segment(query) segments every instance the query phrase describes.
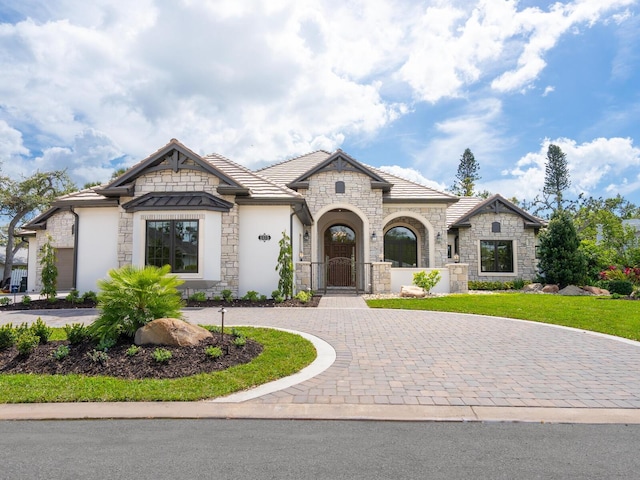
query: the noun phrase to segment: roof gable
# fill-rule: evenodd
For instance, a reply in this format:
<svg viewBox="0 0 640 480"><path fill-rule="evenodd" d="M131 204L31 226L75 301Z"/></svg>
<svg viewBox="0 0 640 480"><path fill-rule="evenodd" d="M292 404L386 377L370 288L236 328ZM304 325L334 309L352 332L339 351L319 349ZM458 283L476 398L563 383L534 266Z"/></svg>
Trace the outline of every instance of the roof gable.
<svg viewBox="0 0 640 480"><path fill-rule="evenodd" d="M354 172L363 174L367 176L371 179L372 188L380 188L384 191L389 191L393 185L376 173L348 155L341 150L337 150L336 152L312 168L301 175L291 182L286 186L293 189L304 188L308 188L308 181L314 174L325 172Z"/></svg>
<svg viewBox="0 0 640 480"><path fill-rule="evenodd" d="M142 175L150 172L168 170L176 172L185 169L209 173L219 178L221 182L227 186L242 190L242 186L174 138L171 141L157 151L135 165L103 188L95 190L105 196L132 195L134 181Z"/></svg>
<svg viewBox="0 0 640 480"><path fill-rule="evenodd" d="M511 202L507 200L499 194L495 194L477 205L453 222L450 227L455 228L470 226L471 218L477 215L488 213L511 213L522 217L526 228L540 228L545 226L544 221L536 217L521 209Z"/></svg>

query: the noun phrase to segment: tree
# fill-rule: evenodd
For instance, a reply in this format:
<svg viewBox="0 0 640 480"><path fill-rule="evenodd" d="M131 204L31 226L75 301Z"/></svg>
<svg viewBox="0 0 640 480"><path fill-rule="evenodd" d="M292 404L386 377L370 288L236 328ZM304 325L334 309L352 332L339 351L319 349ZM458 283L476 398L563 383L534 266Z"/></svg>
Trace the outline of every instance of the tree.
<svg viewBox="0 0 640 480"><path fill-rule="evenodd" d="M75 186L65 171L52 171L50 172L38 172L27 178L17 181L11 179L7 177L0 177L0 214L11 218L7 230L5 253L6 258L2 282L10 278L13 265L13 257L20 245L15 243L15 231L21 223L29 219L37 212L49 206L56 197L74 190Z"/></svg>
<svg viewBox="0 0 640 480"><path fill-rule="evenodd" d="M462 156L461 157L456 176L456 180L453 185L451 191L457 195L462 196L473 196L474 192L475 182L481 178L478 173L479 166L473 154L469 148L466 148Z"/></svg>
<svg viewBox="0 0 640 480"><path fill-rule="evenodd" d="M283 230L281 239L279 243L280 250L275 270L279 272L279 277L278 289L282 297L286 299L291 298L293 294L293 254L292 247L289 236Z"/></svg>
<svg viewBox="0 0 640 480"><path fill-rule="evenodd" d="M563 210L563 193L570 185L569 174L567 166L566 154L556 145L550 143L547 153L547 161L545 167L545 180L543 190L548 205L550 205L547 197L553 196L555 200L555 210Z"/></svg>
<svg viewBox="0 0 640 480"><path fill-rule="evenodd" d="M582 284L585 280L587 264L580 247L580 243L573 223L568 213L562 210L558 210L552 216L547 230L541 234L539 250L539 261L538 268L540 273L547 283L557 284L562 288L571 284Z"/></svg>
<svg viewBox="0 0 640 480"><path fill-rule="evenodd" d="M42 267L42 271L41 275L43 286L40 294L44 295L49 302L55 302L57 295L57 282L58 270L56 264L56 251L52 244L52 238L48 234L47 241L42 247L40 251L40 263Z"/></svg>

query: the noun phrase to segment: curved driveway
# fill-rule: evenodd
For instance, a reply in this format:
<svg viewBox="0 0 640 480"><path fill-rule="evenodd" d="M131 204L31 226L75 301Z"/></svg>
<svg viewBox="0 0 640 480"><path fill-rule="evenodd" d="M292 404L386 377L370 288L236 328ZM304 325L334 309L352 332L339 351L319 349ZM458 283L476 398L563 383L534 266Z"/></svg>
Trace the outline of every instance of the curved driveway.
<svg viewBox="0 0 640 480"><path fill-rule="evenodd" d="M371 408L386 406L392 408L415 406L470 407L475 410L486 407L544 407L598 410L603 409L640 409L640 343L586 332L530 322L483 316L420 311L368 309L361 298L324 297L319 308L228 308L224 325L270 326L306 332L325 340L336 350L336 360L327 370L302 383L244 402L247 408L275 411L279 405L307 407L316 405ZM193 323L218 324L221 316L216 309L188 309L185 316ZM90 313L76 311L42 318L55 325L92 320ZM25 321L30 314L7 312L0 316L0 323Z"/></svg>

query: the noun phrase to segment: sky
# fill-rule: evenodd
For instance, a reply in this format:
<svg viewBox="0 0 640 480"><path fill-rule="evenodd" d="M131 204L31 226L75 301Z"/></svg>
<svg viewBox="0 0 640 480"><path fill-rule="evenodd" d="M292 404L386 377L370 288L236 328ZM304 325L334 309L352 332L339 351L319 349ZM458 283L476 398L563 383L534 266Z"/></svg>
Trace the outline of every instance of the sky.
<svg viewBox="0 0 640 480"><path fill-rule="evenodd" d="M517 1L513 0L340 0L91 0L3 0L0 4L0 173L17 179L39 171L66 169L78 186L109 179L114 170L135 164L175 137L198 154L218 153L253 169L320 149L333 151L339 148L359 161L440 190L452 187L463 150L469 147L480 167L476 189L529 201L542 192L548 144L558 145L567 156L571 185L565 196L623 197L640 206L640 0Z"/></svg>

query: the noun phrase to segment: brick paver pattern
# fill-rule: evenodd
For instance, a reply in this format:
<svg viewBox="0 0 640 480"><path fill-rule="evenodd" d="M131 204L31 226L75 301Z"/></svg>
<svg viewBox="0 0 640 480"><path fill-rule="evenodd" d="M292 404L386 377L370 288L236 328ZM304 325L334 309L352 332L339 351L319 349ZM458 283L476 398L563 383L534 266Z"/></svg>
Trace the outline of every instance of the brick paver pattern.
<svg viewBox="0 0 640 480"><path fill-rule="evenodd" d="M248 401L252 403L289 403L501 406L597 408L640 408L640 343L626 342L574 330L562 329L547 325L484 316L418 311L368 309L362 298L324 297L319 308L226 309L225 325L271 326L303 331L323 339L333 346L337 355L335 363L321 374L298 385ZM220 316L215 309L190 309L185 312L186 320L200 324L219 324ZM61 325L78 321L91 322L91 316L53 318L48 323ZM0 323L21 323L25 316L12 316L7 312L0 317Z"/></svg>

